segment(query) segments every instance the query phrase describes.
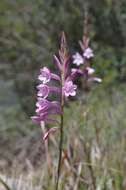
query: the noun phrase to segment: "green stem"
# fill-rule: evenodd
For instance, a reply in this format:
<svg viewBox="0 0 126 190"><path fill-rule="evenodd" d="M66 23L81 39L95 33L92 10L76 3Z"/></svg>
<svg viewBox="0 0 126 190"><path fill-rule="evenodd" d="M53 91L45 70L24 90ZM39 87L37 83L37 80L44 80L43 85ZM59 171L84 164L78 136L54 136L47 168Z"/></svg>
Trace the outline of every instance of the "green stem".
<svg viewBox="0 0 126 190"><path fill-rule="evenodd" d="M59 158L58 165L57 178L56 186L56 190L58 190L59 181L61 169L61 164L62 156L63 142L63 114L61 117L61 124L60 133L60 137L59 150Z"/></svg>
<svg viewBox="0 0 126 190"><path fill-rule="evenodd" d="M61 165L62 157L63 143L63 138L64 134L63 133L64 119L64 96L62 91L61 98L61 113L62 111L61 118L61 122L60 131L60 135L59 150L59 159L58 164L57 177L56 186L56 190L58 190L59 181L61 170ZM62 79L61 84L63 88L64 80L64 76L62 73Z"/></svg>

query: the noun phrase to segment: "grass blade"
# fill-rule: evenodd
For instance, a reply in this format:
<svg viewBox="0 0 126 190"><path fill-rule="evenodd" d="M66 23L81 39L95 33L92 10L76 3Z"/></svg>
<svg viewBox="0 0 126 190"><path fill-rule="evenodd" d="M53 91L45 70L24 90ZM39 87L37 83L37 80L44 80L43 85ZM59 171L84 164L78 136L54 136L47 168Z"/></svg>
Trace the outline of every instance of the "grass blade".
<svg viewBox="0 0 126 190"><path fill-rule="evenodd" d="M2 180L4 179L0 178L0 183L4 186L6 190L13 190Z"/></svg>

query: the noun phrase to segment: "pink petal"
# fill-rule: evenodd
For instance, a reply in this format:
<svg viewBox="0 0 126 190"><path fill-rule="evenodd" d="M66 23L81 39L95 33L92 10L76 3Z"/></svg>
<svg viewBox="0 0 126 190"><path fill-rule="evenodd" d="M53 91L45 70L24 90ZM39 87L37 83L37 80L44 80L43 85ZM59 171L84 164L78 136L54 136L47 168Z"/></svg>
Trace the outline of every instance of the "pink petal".
<svg viewBox="0 0 126 190"><path fill-rule="evenodd" d="M95 81L101 83L102 81L102 79L97 77L93 77L88 79L90 81Z"/></svg>
<svg viewBox="0 0 126 190"><path fill-rule="evenodd" d="M89 75L93 74L95 71L96 70L90 67L87 67L86 70L87 71Z"/></svg>

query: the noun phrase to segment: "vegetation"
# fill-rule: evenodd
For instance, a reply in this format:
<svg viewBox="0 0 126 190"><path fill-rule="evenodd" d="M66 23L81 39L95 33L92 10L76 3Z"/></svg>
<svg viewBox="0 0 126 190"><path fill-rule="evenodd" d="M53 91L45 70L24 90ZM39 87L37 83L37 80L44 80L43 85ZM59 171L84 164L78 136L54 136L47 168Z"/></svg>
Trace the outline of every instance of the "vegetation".
<svg viewBox="0 0 126 190"><path fill-rule="evenodd" d="M62 173L60 181L61 189L87 190L93 188L97 190L121 190L126 188L126 181L125 162L126 156L125 152L126 144L126 128L125 130L126 121L125 117L126 113L125 105L126 97L125 83L126 69L125 65L126 59L125 53L126 51L126 27L125 23L126 19L126 4L125 0L116 1L112 0L94 0L90 1L86 0L78 0L78 4L75 0L64 1L52 0L0 0L0 10L1 14L0 21L0 87L1 87L0 98L0 176L13 190L42 189L53 190L55 183L55 173L57 166L57 158L59 134L58 133L50 137L48 145L42 141L42 129L32 124L30 116L34 114L36 94L35 89L38 72L40 67L47 65L53 70L55 70L51 61L52 55L56 52L58 37L61 30L65 31L69 43L70 53L74 53L79 48L78 41L82 38L83 28L84 12L88 10L89 24L89 28L91 39L91 45L94 49L95 57L93 64L99 76L103 79L103 83L98 86L94 86L90 92L84 92L81 88L77 98L79 100L73 99L65 106L65 133L64 156L62 162ZM1 183L0 189L4 188Z"/></svg>

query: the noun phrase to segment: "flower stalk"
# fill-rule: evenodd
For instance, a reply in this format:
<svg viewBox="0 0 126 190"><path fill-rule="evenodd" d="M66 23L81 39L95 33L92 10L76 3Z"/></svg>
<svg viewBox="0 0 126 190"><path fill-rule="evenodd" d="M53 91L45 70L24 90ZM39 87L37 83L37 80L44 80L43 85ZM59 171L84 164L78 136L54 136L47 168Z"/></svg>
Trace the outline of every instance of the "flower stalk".
<svg viewBox="0 0 126 190"><path fill-rule="evenodd" d="M67 60L66 61L67 56L66 47L66 41L64 33L62 33L61 41L61 45L60 52L59 52L62 64L61 75L61 86L62 90L61 95L61 112L62 112L61 116L60 131L60 135L59 150L59 159L58 164L57 175L56 186L56 190L58 190L59 181L61 170L62 153L63 147L63 143L64 129L63 131L64 127L64 95L63 90L65 78L65 63Z"/></svg>
<svg viewBox="0 0 126 190"><path fill-rule="evenodd" d="M86 6L85 11L85 13L83 34L82 40L79 41L79 44L81 49L81 53L77 52L73 55L73 64L77 66L79 68L77 72L79 73L81 77L82 87L85 91L85 92L90 90L90 84L93 82L102 82L101 78L96 77L95 74L95 70L96 69L92 68L92 60L94 56L94 54L93 50L90 46L90 38L87 36L89 36L88 21L89 17L88 16L88 11Z"/></svg>
<svg viewBox="0 0 126 190"><path fill-rule="evenodd" d="M58 56L54 55L54 63L57 68L57 74L53 73L46 67L44 67L40 69L40 73L38 77L40 83L37 87L37 96L36 111L36 115L32 117L32 121L35 123L40 124L43 122L46 124L50 124L51 128L47 125L47 129L43 137L43 141L47 140L50 134L55 132L58 130L60 131L59 150L59 157L57 174L56 185L56 190L58 190L58 187L61 170L62 151L63 149L63 138L64 118L64 106L65 100L67 100L69 96L75 96L76 94L76 90L77 86L73 83L73 79L76 74L75 70L74 73L69 67L70 61L69 56L67 50L67 45L65 36L64 32L62 32L59 52ZM60 96L60 100L56 101L50 101L49 97L50 93L54 93ZM54 81L58 83L58 86L50 86L50 81L52 80L56 80ZM61 117L59 118L54 119L55 115L57 115ZM52 124L59 125L52 128Z"/></svg>
<svg viewBox="0 0 126 190"><path fill-rule="evenodd" d="M73 83L77 76L81 76L85 82L85 83L89 83L93 81L101 82L101 79L94 76L93 76L95 69L90 67L90 59L92 59L94 55L92 50L89 46L89 39L87 36L83 36L83 40L80 43L81 48L82 52L81 54L77 52L73 56L73 64L77 66L71 69L70 64L70 56L68 55L67 46L66 40L64 32L62 32L60 46L60 48L57 57L55 54L54 57L54 63L57 69L57 73L53 73L46 67L44 67L40 69L40 73L38 77L40 83L37 87L37 96L36 111L35 109L36 115L32 117L32 121L37 124L42 124L40 123L49 124L44 127L46 127L46 131L43 137L44 141L48 139L49 135L56 132L58 130L60 131L59 144L58 164L56 180L56 189L54 190L58 190L59 182L61 171L62 156L63 148L64 126L64 105L69 96L75 96L76 92L77 86ZM49 94L56 94L59 96L58 100L51 100L54 98L50 98ZM93 180L92 181L93 185L94 180L93 176L91 176ZM55 83L51 82L54 79ZM90 169L90 170L92 174L91 167ZM55 119L55 116L59 116L57 117ZM77 67L80 66L79 68Z"/></svg>
<svg viewBox="0 0 126 190"><path fill-rule="evenodd" d="M58 190L59 181L61 170L61 166L62 154L63 146L63 142L64 130L63 132L64 124L64 97L62 92L61 99L61 112L62 110L61 119L60 131L60 135L59 150L59 159L58 164L57 177L56 186L56 190Z"/></svg>

